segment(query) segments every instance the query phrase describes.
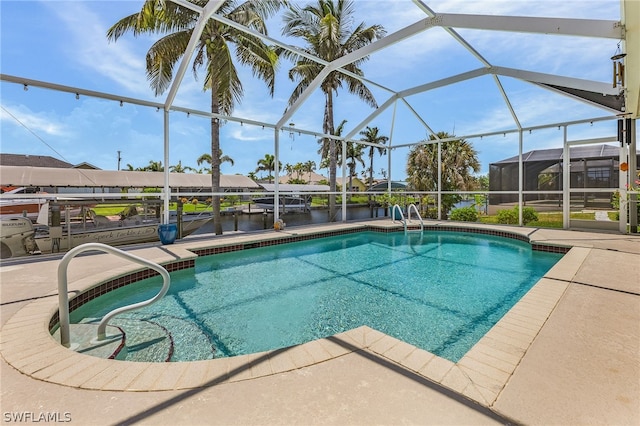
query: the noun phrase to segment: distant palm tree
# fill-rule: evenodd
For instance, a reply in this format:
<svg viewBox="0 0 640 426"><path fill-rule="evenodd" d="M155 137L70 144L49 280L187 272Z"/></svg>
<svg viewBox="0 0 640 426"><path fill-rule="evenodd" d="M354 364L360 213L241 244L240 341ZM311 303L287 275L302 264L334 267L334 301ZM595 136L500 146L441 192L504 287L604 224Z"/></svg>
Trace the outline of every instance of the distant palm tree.
<svg viewBox="0 0 640 426"><path fill-rule="evenodd" d="M360 135L363 136L360 140L368 142L383 145L390 139L386 136L379 135L379 130L376 126L372 128L367 125L366 129L360 132ZM385 155L386 149L379 146L377 147L369 145L369 149L369 153L368 153L370 161L369 172L369 180L368 185L371 186L373 185L373 164L374 154L377 149L379 155Z"/></svg>
<svg viewBox="0 0 640 426"><path fill-rule="evenodd" d="M265 44L260 38L213 19L208 19L196 46L192 67L195 76L200 66L206 69L203 85L204 90L211 90L211 110L213 114L231 115L236 102L242 98L243 89L235 64L250 66L253 74L266 82L271 95L273 95L277 57L275 49ZM156 95L160 95L168 88L173 78L173 69L184 54L199 17L198 13L173 2L161 0L145 0L140 11L122 19L112 26L107 33L108 39L115 41L129 31L135 36L158 33L162 36L147 52L147 76ZM267 34L265 19L276 13L283 4L282 0L239 1L227 0L222 2L216 13L262 34ZM211 124L212 192L220 193L220 121L212 116ZM222 234L220 207L220 196L213 196L212 203L215 234ZM191 0L195 5L204 7L210 0ZM235 61L232 55L235 49Z"/></svg>
<svg viewBox="0 0 640 426"><path fill-rule="evenodd" d="M303 8L294 4L284 15L283 35L301 38L307 43L303 50L317 57L330 62L364 47L385 34L383 27L377 24L366 28L363 22L352 29L355 3L349 0L317 0ZM333 70L321 83L321 89L325 96L325 104L323 124L323 133L334 136L334 93L337 93L339 88L346 87L349 92L358 96L373 108L378 106L373 95L360 79ZM295 65L289 72L290 79L298 83L289 99L289 107L293 104L326 66L286 50L283 55L295 61ZM327 156L321 159L328 158L330 190L336 192L336 172L337 160L335 139L323 140L323 144L328 144ZM369 58L364 57L343 67L354 74L362 76L364 72L358 67ZM329 214L332 221L335 216L336 208L334 195L329 197Z"/></svg>
<svg viewBox="0 0 640 426"><path fill-rule="evenodd" d="M346 164L349 169L349 177L348 190L351 191L352 185L352 178L355 174L355 169L359 161L364 167L364 161L362 160L363 150L363 146L354 143L350 141L347 141L346 146L346 151L345 155L347 162ZM335 136L341 136L347 120L342 120L335 131ZM342 154L342 150L340 149L337 154L337 164L342 165L343 161Z"/></svg>
<svg viewBox="0 0 640 426"><path fill-rule="evenodd" d="M284 171L289 175L293 175L294 170L294 166L288 163L287 162L284 166Z"/></svg>
<svg viewBox="0 0 640 426"><path fill-rule="evenodd" d="M464 191L475 189L476 180L471 172L480 172L480 164L477 157L478 153L469 142L463 139L458 139L442 143L441 153L442 171L441 181L442 191L453 191L457 190ZM419 191L434 191L438 189L438 152L437 143L416 145L410 150L407 165L407 179L412 188ZM453 206L463 198L457 194L444 194L442 198L442 214L446 215ZM445 132L437 132L437 138L431 134L429 140L444 139L453 137Z"/></svg>
<svg viewBox="0 0 640 426"><path fill-rule="evenodd" d="M312 178L311 174L315 171L316 167L317 167L315 161L310 160L304 163L304 171L310 174L309 175L308 183L311 183Z"/></svg>
<svg viewBox="0 0 640 426"><path fill-rule="evenodd" d="M352 189L352 179L356 174L356 167L359 162L364 168L365 163L362 157L364 153L364 146L350 141L348 141L346 148L346 157L347 161L346 164L349 169L349 183L348 190L351 191Z"/></svg>
<svg viewBox="0 0 640 426"><path fill-rule="evenodd" d="M300 162L298 162L292 167L292 171L296 173L296 180L301 181L301 175L304 171L304 164Z"/></svg>
<svg viewBox="0 0 640 426"><path fill-rule="evenodd" d="M197 170L189 166L182 166L181 161L182 160L180 160L177 165L170 166L169 169L171 172L178 173L184 173L187 171L195 171Z"/></svg>
<svg viewBox="0 0 640 426"><path fill-rule="evenodd" d="M273 177L272 172L274 172L276 168L275 165L275 156L270 154L265 154L264 158L257 161L258 167L256 168L256 172L261 171L267 171L268 175L268 180L271 184ZM278 169L281 169L281 165L280 163Z"/></svg>
<svg viewBox="0 0 640 426"><path fill-rule="evenodd" d="M211 155L207 153L206 153L197 158L197 165L200 165L204 163L208 163L210 166L212 163L211 159ZM235 163L233 159L227 155L224 155L221 149L219 150L220 156L220 162L219 160L220 165L224 163L225 162L229 162L233 167ZM206 167L203 169L207 171L207 173L211 173L211 169Z"/></svg>
<svg viewBox="0 0 640 426"><path fill-rule="evenodd" d="M248 177L253 180L255 181L257 180L257 176L255 172L250 172L247 174L247 178Z"/></svg>
<svg viewBox="0 0 640 426"><path fill-rule="evenodd" d="M145 171L160 172L164 171L164 168L161 161L156 161L150 160L148 165L144 167L136 169L140 171Z"/></svg>

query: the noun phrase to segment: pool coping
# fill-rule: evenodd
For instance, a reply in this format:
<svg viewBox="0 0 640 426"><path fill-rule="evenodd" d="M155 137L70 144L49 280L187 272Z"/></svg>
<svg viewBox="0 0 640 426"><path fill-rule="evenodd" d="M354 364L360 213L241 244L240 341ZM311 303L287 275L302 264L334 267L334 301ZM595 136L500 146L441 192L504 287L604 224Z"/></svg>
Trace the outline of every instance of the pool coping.
<svg viewBox="0 0 640 426"><path fill-rule="evenodd" d="M188 389L259 378L294 370L326 361L357 351L370 351L487 407L494 403L556 305L589 252L590 248L550 245L570 250L471 350L455 363L365 326L326 338L279 350L219 359L174 363L154 363L108 360L77 353L60 345L49 333L50 319L58 309L57 301L43 299L32 302L22 308L5 323L0 334L0 353L7 362L22 373L38 380L82 389L128 391L154 391ZM186 261L195 257L192 251L214 246L221 247L231 241L242 243L311 236L328 229L321 226L276 233L240 234L208 241L199 240L161 248L170 253L171 261ZM86 290L111 277L133 273L137 270L133 265L102 273L73 282L70 291ZM372 226L384 230L397 229L399 224L373 222L362 224L334 224L331 232L348 232L365 230ZM502 228L497 232L517 235L528 240L532 228ZM479 227L436 224L429 227L472 232Z"/></svg>

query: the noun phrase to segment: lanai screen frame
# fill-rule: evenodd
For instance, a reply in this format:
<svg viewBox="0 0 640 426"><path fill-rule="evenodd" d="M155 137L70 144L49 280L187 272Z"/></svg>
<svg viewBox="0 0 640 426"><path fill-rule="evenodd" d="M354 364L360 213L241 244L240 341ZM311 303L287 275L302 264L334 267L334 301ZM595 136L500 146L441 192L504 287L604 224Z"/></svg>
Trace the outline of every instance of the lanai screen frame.
<svg viewBox="0 0 640 426"><path fill-rule="evenodd" d="M346 144L374 118L399 100L405 102L410 109L415 112L406 100L407 96L491 73L500 93L513 118L519 134L519 207L523 206L522 185L523 178L522 151L524 130L498 76L503 75L522 79L564 93L564 88L597 93L614 97L621 93L618 87L603 83L508 68L494 66L469 44L453 27L458 27L592 37L600 37L625 40L624 28L621 22L604 20L540 18L443 14L438 14L421 0L412 1L428 17L331 62L327 63L298 49L293 49L288 45L242 26L215 13L224 0L210 0L203 9L185 0L170 0L201 14L165 103L165 164L168 164L168 112L207 20L214 19L261 38L271 43L324 65L325 67L275 124L274 131L275 196L274 221L278 221L279 211L278 201L279 163L279 133L294 114L320 85L326 76L333 71L342 72L376 86L389 90L378 84L347 72L342 67L406 38L434 27L442 27L481 62L482 68L394 93L385 102L343 138L337 138L331 135L313 135L332 138L342 142L342 158L346 158ZM563 226L569 228L569 185L564 189ZM439 154L438 163L438 219L441 219L441 158ZM347 192L344 184L342 190L342 222L346 221ZM635 154L635 121L624 124L633 128L631 140L626 142ZM566 137L567 123L559 123L564 129L564 147L566 164L570 144ZM417 116L429 132L436 137L439 149L443 142L421 117ZM394 148L391 143L387 148L389 172L391 177L391 153ZM578 96L579 100L594 104L592 98ZM342 161L343 182L346 177L346 161ZM168 221L168 199L165 198L165 214ZM594 103L601 108L611 110L610 106ZM611 112L618 114L625 111L622 107ZM522 226L522 207L519 211L519 222ZM634 154L631 169L636 170ZM625 188L621 188L622 196L626 199ZM624 182L629 184L629 177L625 176ZM391 179L387 190L391 193ZM169 190L167 177L165 191Z"/></svg>
<svg viewBox="0 0 640 426"><path fill-rule="evenodd" d="M176 111L274 129L275 165L279 165L280 133L284 131L310 135L319 138L330 138L340 142L344 156L348 140L365 145L376 145L353 139L358 132L384 111L401 102L412 111L428 133L435 136L437 140L393 145L393 129L387 146L378 146L386 150L390 177L392 150L424 143L445 143L451 140L480 138L500 134L517 133L519 142L519 206L523 205L522 170L523 133L533 130L556 127L564 129L564 150L576 143L592 143L589 141L568 141L567 130L569 126L596 121L619 120L621 115L632 136L625 143L632 152L636 151L635 128L638 101L635 92L639 79L633 72L637 63L636 51L630 58L634 68L628 70L628 84L631 88L631 106L636 106L631 112L594 102L593 97L581 96L579 92L598 93L608 97L622 97L627 101L629 92L608 83L579 79L496 66L490 63L453 28L465 28L604 38L627 41L623 22L606 20L550 18L451 14L438 14L421 0L411 0L427 17L330 63L328 63L282 42L242 26L216 13L222 4L223 0L211 0L203 8L184 0L169 0L200 14L186 51L164 102L153 102L1 74L1 80L21 84L150 107L164 110L164 163L169 165L169 111ZM233 116L228 116L176 106L174 100L207 19L214 19L324 65L324 69L276 123L269 123ZM341 68L346 65L423 31L440 26L482 63L477 69L400 91L395 91L362 77L354 75ZM412 107L406 98L416 94L479 77L490 74L514 121L514 128L510 130L456 136L450 139L438 139L428 124ZM342 72L389 92L389 97L372 113L343 137L334 136L311 130L291 127L286 124L297 110L302 107L324 78L332 71ZM531 83L603 109L609 115L523 128L500 80L500 76L510 77ZM164 222L168 223L171 191L166 167L163 196L164 202ZM346 221L347 190L344 184L341 192L324 194L331 196L342 195L342 221ZM278 179L280 172L276 166L274 221L279 219L278 193ZM564 227L568 229L569 185L565 185L566 197L563 209ZM438 200L438 220L440 218L442 190L440 180L436 192ZM621 193L626 196L622 182L630 183L627 175L621 181ZM346 162L342 163L342 177L346 179ZM616 135L606 140L613 143L619 139ZM441 159L439 158L438 170L441 177ZM635 170L637 165L630 163L630 169ZM623 11L628 0L622 0ZM522 209L520 209L520 225L522 225ZM632 197L637 196L637 192L631 191ZM391 192L390 182L386 192ZM634 44L638 36L633 34Z"/></svg>

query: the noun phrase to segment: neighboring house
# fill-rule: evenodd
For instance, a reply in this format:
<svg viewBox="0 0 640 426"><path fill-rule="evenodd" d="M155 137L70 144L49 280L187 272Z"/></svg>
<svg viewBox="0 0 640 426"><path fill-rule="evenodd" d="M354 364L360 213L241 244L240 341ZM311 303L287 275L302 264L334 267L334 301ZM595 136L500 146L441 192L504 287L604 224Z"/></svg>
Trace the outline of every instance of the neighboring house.
<svg viewBox="0 0 640 426"><path fill-rule="evenodd" d="M18 154L0 153L0 166L7 166L32 167L64 168L74 168L96 170L100 170L99 168L87 162L83 162L76 165L60 160L50 156L23 154Z"/></svg>
<svg viewBox="0 0 640 426"><path fill-rule="evenodd" d="M382 181L379 181L369 188L369 191L387 191L389 187L389 183L386 179ZM398 190L402 191L407 189L407 185L401 182L393 181L391 183L391 190Z"/></svg>
<svg viewBox="0 0 640 426"><path fill-rule="evenodd" d="M357 177L351 177L351 188L348 188L349 182L349 177L341 178L343 177L337 177L337 184L341 187L347 186L347 191L352 192L363 192L367 190L367 187L364 182Z"/></svg>
<svg viewBox="0 0 640 426"><path fill-rule="evenodd" d="M161 188L164 184L164 174L160 172L120 171L102 170L91 164L86 162L75 165L49 156L1 153L0 158L0 186L3 191L20 187L26 187L36 191L43 191L51 193L118 193L130 190L136 191L145 188ZM170 184L173 190L180 190L184 192L211 192L211 176L188 173L170 173ZM227 192L247 192L261 188L248 177L235 175L221 175L221 190Z"/></svg>
<svg viewBox="0 0 640 426"><path fill-rule="evenodd" d="M73 164L48 156L24 154L14 154L0 153L0 166L38 167L65 168L72 168Z"/></svg>
<svg viewBox="0 0 640 426"><path fill-rule="evenodd" d="M318 174L314 172L308 173L310 172L304 172L300 174L299 179L304 180L308 184L313 185L317 185L321 182L328 182L328 178L322 175ZM291 174L281 175L279 178L279 183L287 184L293 179L298 179L298 174L296 173Z"/></svg>
<svg viewBox="0 0 640 426"><path fill-rule="evenodd" d="M570 149L570 188L601 188L614 189L619 187L619 160L620 148L616 146L604 145L577 146ZM562 175L563 167L563 148L528 151L522 155L523 169L523 191L557 191L563 189L563 179ZM489 191L518 191L518 155L490 164L489 181ZM576 192L571 195L572 199L584 201L584 205L610 207L610 193L590 193ZM490 205L518 202L518 194L490 194ZM524 201L555 200L556 206L563 197L559 194L523 194Z"/></svg>
<svg viewBox="0 0 640 426"><path fill-rule="evenodd" d="M164 184L164 172L117 171L65 168L30 167L3 166L0 175L0 186L53 188L49 192L79 192L83 189L87 192L125 192L129 190L139 190L143 188L162 188ZM187 192L211 192L211 175L188 173L169 173L169 182L172 189ZM247 192L253 190L259 190L260 186L248 177L240 175L221 175L220 188L226 192Z"/></svg>
<svg viewBox="0 0 640 426"><path fill-rule="evenodd" d="M101 169L91 164L86 162L82 162L72 167L78 169L97 170L101 170Z"/></svg>

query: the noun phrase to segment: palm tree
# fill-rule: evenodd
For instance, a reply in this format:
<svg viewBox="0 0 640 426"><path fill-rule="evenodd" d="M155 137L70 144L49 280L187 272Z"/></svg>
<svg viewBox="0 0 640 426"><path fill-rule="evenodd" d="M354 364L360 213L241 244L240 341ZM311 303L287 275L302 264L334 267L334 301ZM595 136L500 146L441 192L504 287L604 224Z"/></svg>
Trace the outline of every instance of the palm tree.
<svg viewBox="0 0 640 426"><path fill-rule="evenodd" d="M287 174L291 176L293 175L294 167L294 166L288 163L287 162L284 166L284 170Z"/></svg>
<svg viewBox="0 0 640 426"><path fill-rule="evenodd" d="M272 174L275 170L275 156L270 154L265 154L264 158L257 161L258 167L256 168L256 172L261 171L267 171L268 175L268 180L270 184L274 176ZM279 165L278 169L283 168L279 161Z"/></svg>
<svg viewBox="0 0 640 426"><path fill-rule="evenodd" d="M302 181L301 176L304 170L304 164L300 162L298 162L292 167L292 171L296 173L296 178L298 181Z"/></svg>
<svg viewBox="0 0 640 426"><path fill-rule="evenodd" d="M346 148L346 155L347 162L346 164L349 169L349 191L353 190L352 189L352 179L356 174L356 168L358 163L362 164L363 168L365 166L365 162L363 161L362 156L364 152L364 146L350 141L348 141Z"/></svg>
<svg viewBox="0 0 640 426"><path fill-rule="evenodd" d="M196 161L197 161L197 165L200 165L204 163L208 163L210 165L212 164L211 155L207 153L200 155ZM235 163L233 159L227 155L224 155L221 149L219 150L220 156L219 164L221 165L225 162L229 162L233 167ZM206 173L211 173L211 169L206 167L204 169L208 172Z"/></svg>
<svg viewBox="0 0 640 426"><path fill-rule="evenodd" d="M164 171L164 168L161 161L156 161L150 160L148 165L144 167L138 168L135 170L144 171L160 172Z"/></svg>
<svg viewBox="0 0 640 426"><path fill-rule="evenodd" d="M181 161L182 160L180 160L177 165L171 166L169 168L170 171L176 173L184 173L187 171L195 171L197 170L189 166L182 166Z"/></svg>
<svg viewBox="0 0 640 426"><path fill-rule="evenodd" d="M304 171L308 173L309 173L309 178L308 183L311 183L312 178L311 173L315 170L317 166L315 162L311 160L310 160L304 163Z"/></svg>
<svg viewBox="0 0 640 426"><path fill-rule="evenodd" d="M382 145L386 143L390 139L386 136L379 135L379 130L376 126L372 128L367 125L366 129L360 132L360 135L363 136L360 140L371 143ZM368 185L371 186L373 185L373 164L374 154L377 149L380 156L386 153L386 149L380 146L376 147L376 146L369 145L369 152L368 154L370 162L369 171L369 180Z"/></svg>
<svg viewBox="0 0 640 426"><path fill-rule="evenodd" d="M442 190L447 191L461 190L465 191L474 189L476 181L472 173L480 171L480 164L477 157L478 153L464 138L442 143L441 154L442 170L441 181ZM438 189L438 152L437 143L415 145L409 153L407 167L408 181L413 189L420 191L434 191ZM442 198L442 212L445 216L453 206L463 198L458 194L445 194ZM438 132L436 137L430 134L430 140L445 139L453 137L445 132Z"/></svg>
<svg viewBox="0 0 640 426"><path fill-rule="evenodd" d="M251 67L253 74L266 82L271 95L274 89L277 55L274 48L268 46L259 38L210 18L205 25L196 47L192 67L195 77L202 66L206 70L202 88L211 91L211 110L212 114L231 115L236 102L242 98L243 90L233 58L235 52L235 62ZM184 54L199 17L198 13L172 2L161 0L145 0L140 11L122 19L112 26L107 33L108 39L115 41L129 31L135 36L157 33L163 36L152 45L147 53L147 76L156 95L160 95L169 87L173 77L173 69ZM216 13L263 34L268 33L264 20L278 11L282 4L282 0L245 1L225 0ZM214 117L211 122L212 190L215 194L220 192L220 121ZM222 234L220 210L220 196L212 196L215 234ZM205 6L209 0L191 0L196 6Z"/></svg>
<svg viewBox="0 0 640 426"><path fill-rule="evenodd" d="M315 2L302 8L294 4L284 15L283 35L302 38L308 45L302 49L321 59L330 62L367 45L386 34L381 25L366 26L363 22L352 29L354 6L354 2L350 0L315 0ZM321 82L321 89L325 96L325 108L323 124L323 133L334 136L333 98L340 88L345 86L349 92L358 96L373 108L378 106L373 95L361 80L334 70ZM282 54L297 62L289 72L290 79L298 82L289 100L289 106L293 104L322 70L325 66L287 50ZM336 170L337 160L335 139L324 140L328 145L330 191L336 192ZM365 57L343 67L355 75L364 75L359 66L369 58ZM329 214L333 221L336 209L334 195L329 197Z"/></svg>

